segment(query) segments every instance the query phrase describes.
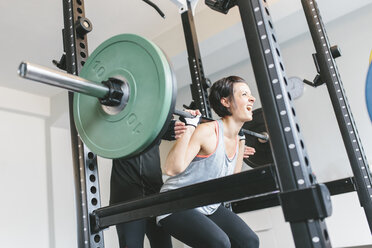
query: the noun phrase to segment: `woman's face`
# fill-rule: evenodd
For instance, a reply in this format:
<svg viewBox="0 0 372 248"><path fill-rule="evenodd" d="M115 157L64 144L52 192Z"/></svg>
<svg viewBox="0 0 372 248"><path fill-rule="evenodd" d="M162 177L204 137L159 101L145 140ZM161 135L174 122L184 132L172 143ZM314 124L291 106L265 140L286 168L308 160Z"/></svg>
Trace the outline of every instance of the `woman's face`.
<svg viewBox="0 0 372 248"><path fill-rule="evenodd" d="M253 120L252 119L252 113L253 105L255 101L255 98L251 95L251 91L246 83L240 82L242 83L235 83L233 87L233 97L230 101L230 111L234 117L244 122Z"/></svg>

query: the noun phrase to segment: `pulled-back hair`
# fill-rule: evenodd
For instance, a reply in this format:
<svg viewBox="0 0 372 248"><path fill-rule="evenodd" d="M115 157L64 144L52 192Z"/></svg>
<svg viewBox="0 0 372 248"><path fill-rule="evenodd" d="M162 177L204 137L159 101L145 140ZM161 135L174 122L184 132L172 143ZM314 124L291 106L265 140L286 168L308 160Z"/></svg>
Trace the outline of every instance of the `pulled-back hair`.
<svg viewBox="0 0 372 248"><path fill-rule="evenodd" d="M236 76L228 76L230 77L223 78L215 82L212 86L210 90L209 101L211 106L217 115L221 117L228 116L232 115L230 111L224 106L222 105L221 100L224 96L230 100L234 100L233 89L234 83L238 83L243 82L245 83L245 80L243 78Z"/></svg>

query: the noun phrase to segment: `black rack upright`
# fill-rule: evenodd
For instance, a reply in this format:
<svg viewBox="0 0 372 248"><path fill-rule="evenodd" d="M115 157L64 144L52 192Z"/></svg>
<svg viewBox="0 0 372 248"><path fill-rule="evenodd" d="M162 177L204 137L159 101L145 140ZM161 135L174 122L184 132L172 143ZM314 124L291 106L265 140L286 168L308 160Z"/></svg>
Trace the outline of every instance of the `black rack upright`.
<svg viewBox="0 0 372 248"><path fill-rule="evenodd" d="M326 225L323 218L328 216L331 212L330 203L329 195L326 191L314 191L314 188L319 188L313 175L305 147L296 118L295 110L292 104L291 95L286 91L287 79L269 10L265 0L237 0L247 43L265 118L267 129L269 134L281 192L280 199L286 221L289 221L296 247L331 247ZM316 213L311 217L305 213L305 205L294 206L296 200L303 200L310 199L315 206L319 204L324 206L327 210L324 214ZM304 212L302 216L294 216L296 211L299 215L302 209Z"/></svg>
<svg viewBox="0 0 372 248"><path fill-rule="evenodd" d="M89 217L91 212L95 209L100 207L100 196L97 161L96 155L89 150L84 144L79 137L74 123L73 110L73 93L69 92L69 109L73 165L75 189L75 196L77 224L77 244L79 248L96 248L104 246L103 237L103 232L93 233L90 227L90 221ZM89 28L90 22L85 17L84 4L84 0L63 0L63 11L64 19L63 40L66 63L66 71L71 74L78 75L88 55L88 48L86 36L84 32L79 32L79 28Z"/></svg>
<svg viewBox="0 0 372 248"><path fill-rule="evenodd" d="M188 6L187 10L182 13L181 16L187 49L189 66L192 83L190 86L193 101L195 109L199 109L202 115L208 118L212 118L212 113L209 102L208 98L207 87L207 82L205 77L201 58L195 26L192 12L190 3L191 2L187 1Z"/></svg>
<svg viewBox="0 0 372 248"><path fill-rule="evenodd" d="M326 83L329 94L342 136L346 150L354 176L356 187L361 205L364 209L371 233L372 233L372 178L368 163L357 129L346 95L336 63L331 51L331 47L326 32L317 4L315 0L301 0L316 51L316 60L319 67L319 72L321 81Z"/></svg>

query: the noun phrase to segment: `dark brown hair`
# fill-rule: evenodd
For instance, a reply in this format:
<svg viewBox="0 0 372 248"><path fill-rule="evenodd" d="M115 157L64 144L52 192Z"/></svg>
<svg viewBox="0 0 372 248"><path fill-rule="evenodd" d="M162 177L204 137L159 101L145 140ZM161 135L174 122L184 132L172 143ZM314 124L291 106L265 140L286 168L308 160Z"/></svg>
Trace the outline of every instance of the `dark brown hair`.
<svg viewBox="0 0 372 248"><path fill-rule="evenodd" d="M234 100L233 91L233 87L235 83L245 82L246 81L242 78L237 76L228 76L230 77L223 78L215 82L212 86L210 90L209 101L211 106L217 115L221 117L232 115L230 111L224 106L222 105L221 100L224 96L230 100Z"/></svg>

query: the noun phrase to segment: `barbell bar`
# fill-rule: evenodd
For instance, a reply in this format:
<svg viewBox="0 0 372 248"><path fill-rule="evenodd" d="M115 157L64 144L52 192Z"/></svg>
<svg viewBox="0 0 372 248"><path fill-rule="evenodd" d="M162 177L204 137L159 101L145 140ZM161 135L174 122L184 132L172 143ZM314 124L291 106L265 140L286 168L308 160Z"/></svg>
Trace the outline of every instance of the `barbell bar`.
<svg viewBox="0 0 372 248"><path fill-rule="evenodd" d="M270 140L268 134L264 133L257 133L247 129L242 128L241 130L242 130L245 135L247 135L255 137L263 141L260 142L263 143L264 143ZM180 116L190 118L192 118L196 116L194 116L187 112L178 110L174 110L174 114ZM205 121L214 121L214 119L202 116L201 115L201 119Z"/></svg>
<svg viewBox="0 0 372 248"><path fill-rule="evenodd" d="M18 74L22 77L28 79L68 90L72 92L85 94L96 98L103 99L109 95L110 95L110 90L109 86L101 85L94 83L77 76L71 74L65 73L45 67L27 62L21 62L18 70ZM251 131L246 129L242 129L243 133L260 139L268 142L269 138L267 134L262 134ZM187 112L175 109L174 112L175 115L180 116L187 118L193 118L196 117ZM214 121L214 119L202 116L201 119L205 121ZM127 98L128 91L123 94L124 98Z"/></svg>
<svg viewBox="0 0 372 248"><path fill-rule="evenodd" d="M38 65L26 62L19 64L18 73L21 77L57 87L63 88L75 93L73 106L75 125L81 138L88 148L98 155L107 158L132 157L143 152L154 143L158 142L166 130L173 114L185 117L193 117L189 112L174 110L176 90L176 80L166 57L154 43L142 37L131 34L122 34L109 39L100 45L88 58L79 76L54 70ZM245 134L267 141L268 136L247 130L243 130ZM213 119L202 117L203 121L213 121Z"/></svg>
<svg viewBox="0 0 372 248"><path fill-rule="evenodd" d="M21 77L53 86L65 89L72 92L85 94L91 96L99 98L104 98L109 92L109 88L106 86L97 84L83 78L70 74L62 72L28 62L21 62L18 68L18 73Z"/></svg>

